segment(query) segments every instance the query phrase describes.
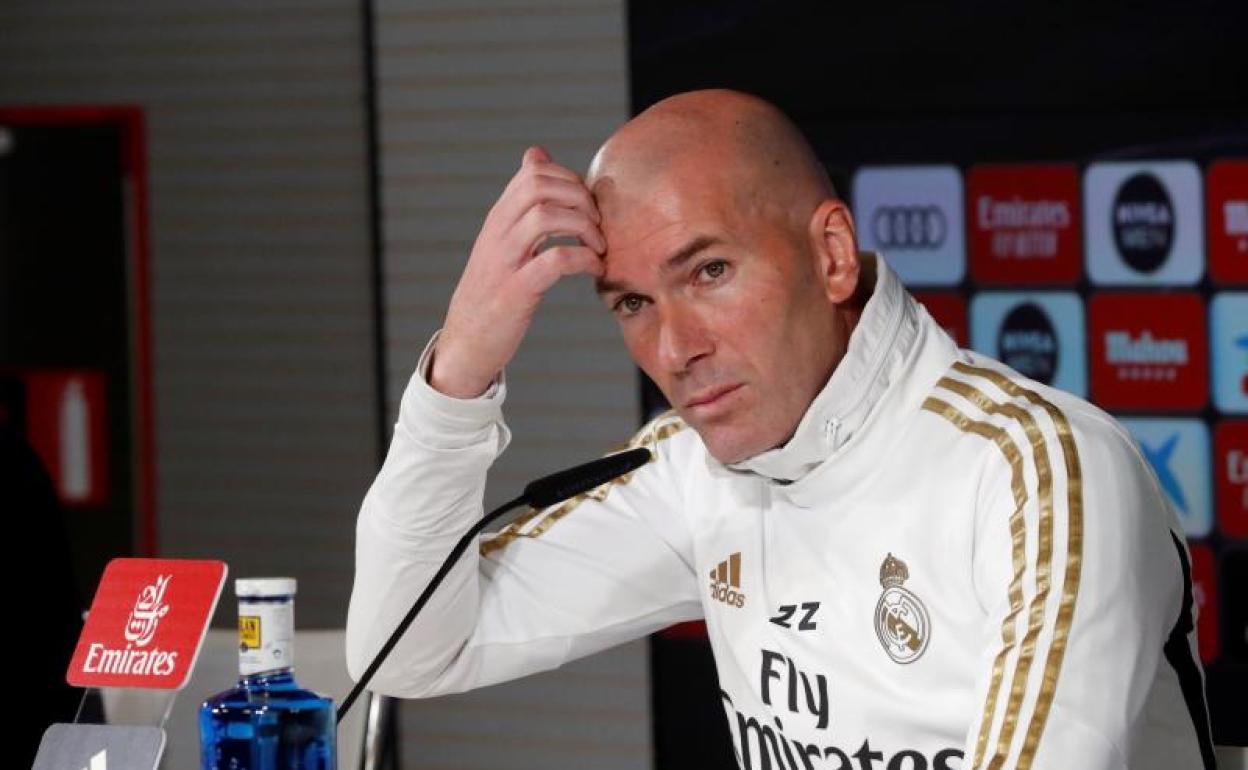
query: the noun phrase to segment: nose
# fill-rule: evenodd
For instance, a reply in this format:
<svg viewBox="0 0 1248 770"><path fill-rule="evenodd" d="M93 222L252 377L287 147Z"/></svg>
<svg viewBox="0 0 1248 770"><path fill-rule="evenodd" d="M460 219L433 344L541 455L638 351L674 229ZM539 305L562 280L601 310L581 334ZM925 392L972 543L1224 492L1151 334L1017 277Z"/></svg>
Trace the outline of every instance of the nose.
<svg viewBox="0 0 1248 770"><path fill-rule="evenodd" d="M711 354L714 350L713 338L695 310L674 303L661 312L661 324L659 332L658 353L660 363L669 373L682 374L697 360Z"/></svg>

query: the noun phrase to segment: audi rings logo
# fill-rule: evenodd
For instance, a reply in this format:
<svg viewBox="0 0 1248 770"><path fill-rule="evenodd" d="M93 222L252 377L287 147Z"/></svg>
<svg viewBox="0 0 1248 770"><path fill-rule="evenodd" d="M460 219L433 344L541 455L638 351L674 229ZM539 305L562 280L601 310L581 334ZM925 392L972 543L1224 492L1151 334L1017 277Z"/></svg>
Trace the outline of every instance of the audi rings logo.
<svg viewBox="0 0 1248 770"><path fill-rule="evenodd" d="M896 207L879 207L874 211L871 221L872 233L878 247L885 249L938 249L944 244L948 231L946 217L939 206L900 206Z"/></svg>

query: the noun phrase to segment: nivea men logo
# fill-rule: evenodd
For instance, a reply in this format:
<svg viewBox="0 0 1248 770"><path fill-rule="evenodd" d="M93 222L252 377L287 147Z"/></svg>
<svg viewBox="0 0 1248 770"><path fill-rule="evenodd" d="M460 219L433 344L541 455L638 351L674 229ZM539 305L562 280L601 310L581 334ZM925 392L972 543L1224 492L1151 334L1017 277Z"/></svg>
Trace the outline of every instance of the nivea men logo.
<svg viewBox="0 0 1248 770"><path fill-rule="evenodd" d="M1060 348L1055 329L1046 312L1037 303L1025 302L1011 310L1002 323L997 342L997 348L1004 363L1026 376L1046 384L1052 384L1057 371Z"/></svg>
<svg viewBox="0 0 1248 770"><path fill-rule="evenodd" d="M1112 233L1119 252L1128 265L1141 272L1152 273L1164 264L1173 247L1175 214L1171 199L1165 188L1154 174L1145 172L1132 175L1120 186L1112 208Z"/></svg>
<svg viewBox="0 0 1248 770"><path fill-rule="evenodd" d="M1091 163L1084 175L1085 239L1088 273L1094 283L1116 285L1193 285L1205 274L1204 201L1200 169L1190 161Z"/></svg>
<svg viewBox="0 0 1248 770"><path fill-rule="evenodd" d="M1086 338L1082 300L1072 292L980 292L971 300L972 344L976 350L999 360L1025 376L1042 383L1082 396L1087 392Z"/></svg>
<svg viewBox="0 0 1248 770"><path fill-rule="evenodd" d="M944 244L948 228L944 213L938 206L907 206L891 207L883 206L876 209L872 216L871 227L877 245L884 249L936 249Z"/></svg>

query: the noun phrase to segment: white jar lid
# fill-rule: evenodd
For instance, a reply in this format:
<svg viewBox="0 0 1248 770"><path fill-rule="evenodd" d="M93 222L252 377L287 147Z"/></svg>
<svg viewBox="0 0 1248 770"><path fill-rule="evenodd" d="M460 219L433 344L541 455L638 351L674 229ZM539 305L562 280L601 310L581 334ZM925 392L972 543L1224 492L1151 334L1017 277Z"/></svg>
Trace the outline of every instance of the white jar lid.
<svg viewBox="0 0 1248 770"><path fill-rule="evenodd" d="M235 581L235 595L240 598L255 597L268 597L291 596L295 595L297 582L295 578L281 577L283 578L240 578Z"/></svg>

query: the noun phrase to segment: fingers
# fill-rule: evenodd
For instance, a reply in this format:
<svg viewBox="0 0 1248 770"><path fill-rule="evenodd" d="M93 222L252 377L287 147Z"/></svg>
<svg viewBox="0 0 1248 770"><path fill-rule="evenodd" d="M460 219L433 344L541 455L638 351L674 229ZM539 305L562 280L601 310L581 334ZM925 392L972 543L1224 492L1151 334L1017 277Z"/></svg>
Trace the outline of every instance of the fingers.
<svg viewBox="0 0 1248 770"><path fill-rule="evenodd" d="M573 171L555 163L547 151L539 146L530 146L522 156L521 168L517 175L527 172L536 173L559 177L572 181L581 182L580 177Z"/></svg>
<svg viewBox="0 0 1248 770"><path fill-rule="evenodd" d="M584 246L565 245L552 247L540 253L531 260L517 273L517 277L523 280L530 291L539 294L544 293L565 276L584 273L594 276L601 276L606 268L599 254L593 250Z"/></svg>
<svg viewBox="0 0 1248 770"><path fill-rule="evenodd" d="M522 167L525 167L551 161L552 159L548 152L540 146L535 145L527 148L523 154L522 159Z"/></svg>
<svg viewBox="0 0 1248 770"><path fill-rule="evenodd" d="M600 254L606 250L606 241L596 223L581 211L543 202L535 205L526 212L512 230L509 239L514 247L518 246L521 258L526 257L551 236L574 236L580 240L581 244Z"/></svg>
<svg viewBox="0 0 1248 770"><path fill-rule="evenodd" d="M517 177L500 200L492 216L500 227L511 227L535 205L548 203L580 211L596 223L601 222L601 216L589 190L580 182L539 174L531 174Z"/></svg>

